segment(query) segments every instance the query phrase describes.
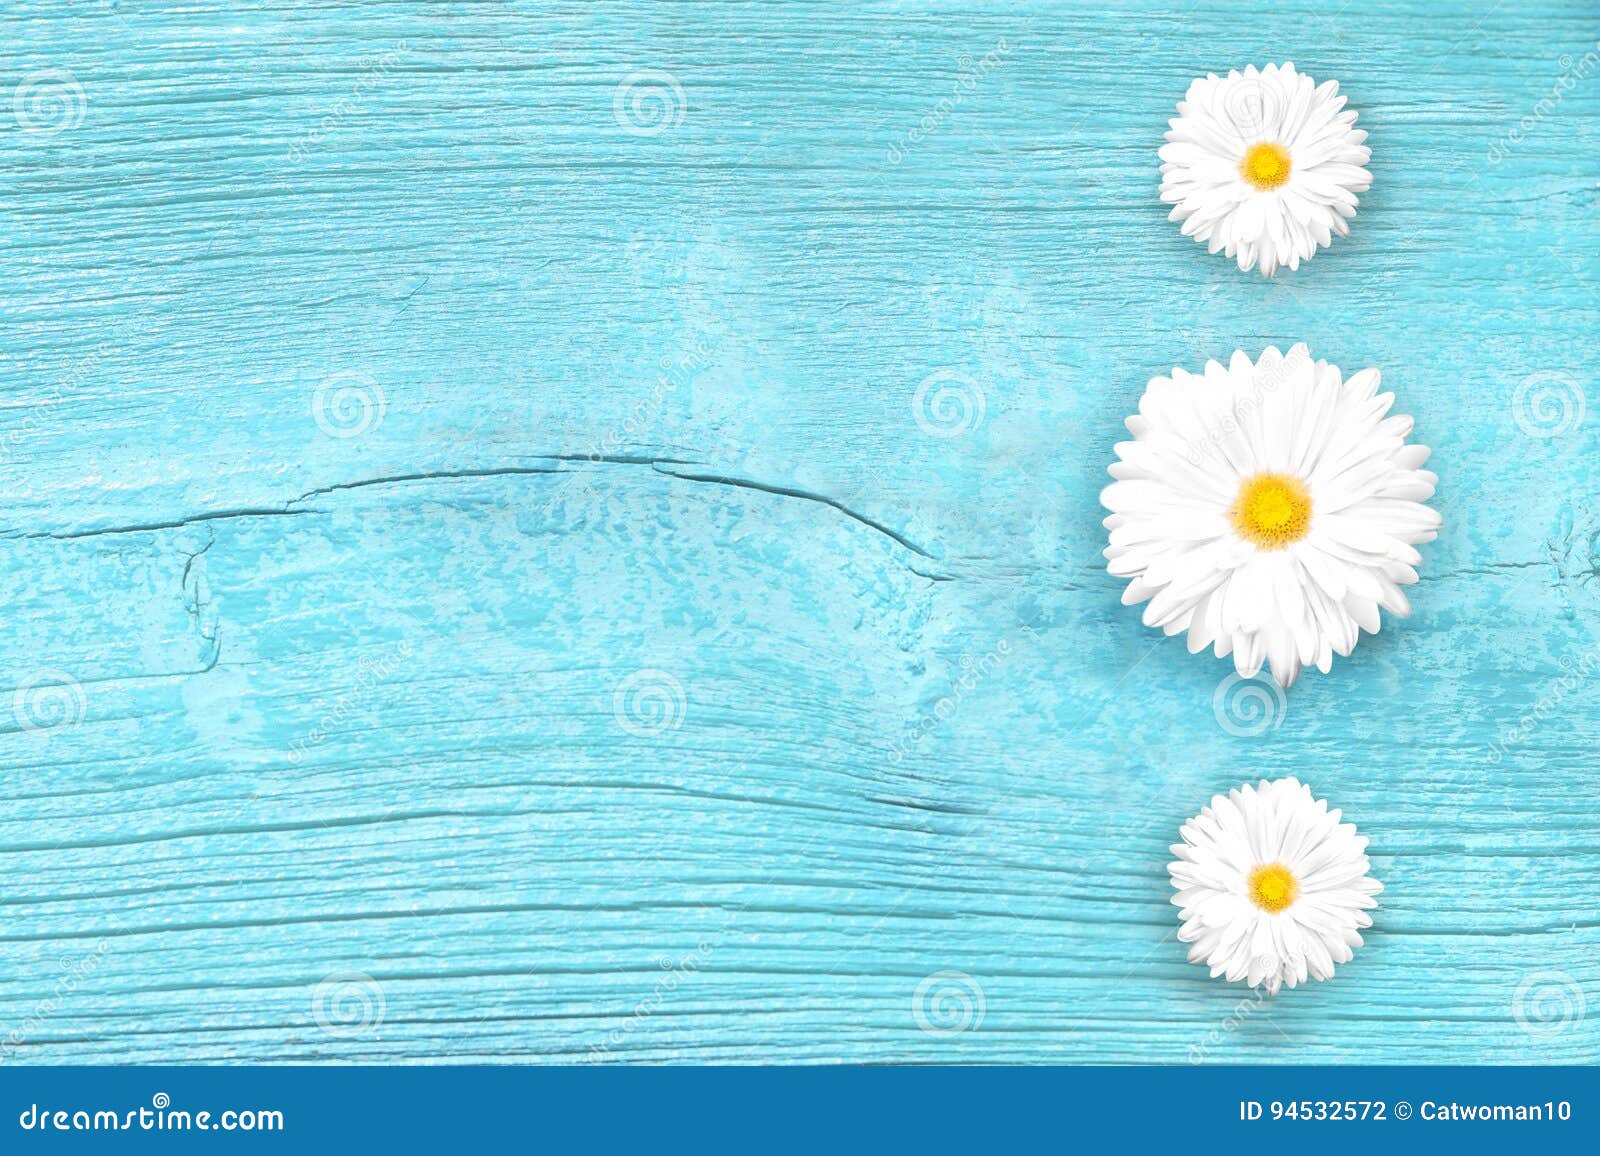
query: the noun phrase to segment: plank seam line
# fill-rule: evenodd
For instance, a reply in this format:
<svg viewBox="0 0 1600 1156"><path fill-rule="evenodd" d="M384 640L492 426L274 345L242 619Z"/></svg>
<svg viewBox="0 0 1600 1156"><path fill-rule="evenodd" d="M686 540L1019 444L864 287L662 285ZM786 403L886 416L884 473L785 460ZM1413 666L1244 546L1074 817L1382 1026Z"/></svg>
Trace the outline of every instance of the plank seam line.
<svg viewBox="0 0 1600 1156"><path fill-rule="evenodd" d="M931 561L936 560L933 555L890 527L851 509L836 499L809 491L720 474L693 474L664 469L658 463L653 467L661 474L687 481L729 486L757 492L815 502L833 509L862 525L889 538L903 548ZM941 576L933 580L949 580L949 576Z"/></svg>
<svg viewBox="0 0 1600 1156"><path fill-rule="evenodd" d="M206 512L162 522L66 531L39 531L7 536L13 539L73 540L93 537L181 529L197 523L253 517L281 517L321 511L297 508L312 499L334 493L408 482L532 475L560 475L573 471L547 467L502 467L471 470L445 471L393 475L329 485L309 490L279 507L250 507ZM712 484L817 503L838 512L922 558L937 561L933 555L900 532L826 495L798 488L720 474L682 472L665 467L695 464L681 459L623 455L556 455L546 455L550 460L594 464L649 465L659 475L689 482ZM935 582L954 580L950 575L924 573L913 568L913 573Z"/></svg>

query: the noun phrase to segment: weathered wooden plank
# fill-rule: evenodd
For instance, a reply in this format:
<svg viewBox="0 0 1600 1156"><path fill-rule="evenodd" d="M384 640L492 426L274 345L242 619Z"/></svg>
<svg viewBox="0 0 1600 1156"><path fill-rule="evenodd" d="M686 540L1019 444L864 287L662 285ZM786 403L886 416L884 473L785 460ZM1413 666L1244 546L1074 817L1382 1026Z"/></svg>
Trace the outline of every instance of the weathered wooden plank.
<svg viewBox="0 0 1600 1156"><path fill-rule="evenodd" d="M731 4L29 7L8 22L7 88L58 69L57 133L1 128L0 476L12 501L0 561L11 602L0 632L0 711L0 1055L12 1062L431 1059L1586 1062L1600 1055L1597 903L1596 634L1593 420L1576 420L1596 363L1595 80L1582 63L1600 38L1591 5L1438 7L1401 1L1347 6L1197 3L1180 15L1148 6ZM1146 633L1100 565L1103 469L1146 377L1171 365L1301 339L1348 369L1376 363L1434 451L1446 531L1427 552L1414 615L1293 690L1262 732L1218 725L1220 665ZM1367 947L1336 981L1262 1003L1184 963L1164 868L1176 827L1215 791L1261 773L1308 778L1369 833L1385 900ZM1164 118L1195 73L1281 57L1342 83L1372 134L1374 184L1351 237L1292 277L1245 277L1176 234L1153 195ZM667 72L665 130L642 134L617 89L640 68ZM1568 412L1516 420L1518 386L1545 372ZM943 420L915 403L930 378L969 403Z"/></svg>

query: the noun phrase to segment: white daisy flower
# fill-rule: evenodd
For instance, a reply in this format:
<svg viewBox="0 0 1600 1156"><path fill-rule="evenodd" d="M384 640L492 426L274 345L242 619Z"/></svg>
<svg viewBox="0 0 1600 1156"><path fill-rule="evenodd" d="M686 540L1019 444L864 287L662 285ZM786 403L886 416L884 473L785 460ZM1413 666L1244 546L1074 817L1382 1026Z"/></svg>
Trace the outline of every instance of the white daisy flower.
<svg viewBox="0 0 1600 1156"><path fill-rule="evenodd" d="M1181 908L1180 940L1189 944L1188 961L1208 965L1212 976L1266 986L1270 995L1311 978L1331 979L1335 964L1348 963L1363 941L1358 931L1372 925L1366 909L1375 908L1382 885L1368 874L1367 840L1293 777L1219 793L1201 813L1181 827L1182 843L1170 847L1179 860L1169 864L1175 904Z"/></svg>
<svg viewBox="0 0 1600 1156"><path fill-rule="evenodd" d="M1193 80L1161 147L1162 171L1161 199L1174 206L1169 219L1183 222L1182 233L1236 258L1241 271L1257 266L1269 277L1284 263L1294 270L1320 246L1329 247L1333 233L1348 236L1347 220L1356 214L1357 194L1369 190L1372 175L1363 167L1371 158L1364 131L1353 128L1358 113L1346 110L1336 80L1317 85L1289 64Z"/></svg>
<svg viewBox="0 0 1600 1156"><path fill-rule="evenodd" d="M1378 391L1379 372L1368 368L1343 381L1339 368L1312 358L1301 343L1285 356L1270 346L1255 364L1238 351L1227 368L1209 361L1200 376L1178 369L1150 380L1136 414L1125 421L1135 440L1119 443L1101 503L1109 510L1108 571L1130 580L1121 600L1126 606L1148 601L1142 621L1171 635L1186 631L1191 654L1213 645L1218 658L1232 654L1240 677L1254 678L1266 662L1279 685L1290 686L1306 664L1328 673L1334 655L1349 656L1362 630L1378 633L1380 606L1403 618L1411 609L1401 587L1416 582L1421 558L1414 545L1435 539L1440 514L1421 504L1433 495L1437 476L1423 468L1429 448L1406 443L1413 419L1387 415L1395 397Z"/></svg>

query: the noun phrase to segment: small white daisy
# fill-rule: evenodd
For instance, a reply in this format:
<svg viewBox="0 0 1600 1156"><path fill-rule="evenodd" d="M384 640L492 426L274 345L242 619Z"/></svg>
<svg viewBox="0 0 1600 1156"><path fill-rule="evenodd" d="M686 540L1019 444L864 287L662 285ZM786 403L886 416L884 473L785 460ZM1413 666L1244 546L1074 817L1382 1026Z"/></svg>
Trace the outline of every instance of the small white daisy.
<svg viewBox="0 0 1600 1156"><path fill-rule="evenodd" d="M1189 944L1188 961L1208 965L1212 976L1266 986L1270 995L1311 978L1331 979L1335 964L1348 963L1363 941L1358 931L1372 925L1366 909L1375 908L1382 885L1368 874L1367 840L1293 777L1219 793L1201 813L1181 827L1182 843L1170 847L1179 860L1168 864L1182 923L1178 938Z"/></svg>
<svg viewBox="0 0 1600 1156"><path fill-rule="evenodd" d="M1441 516L1422 504L1435 493L1436 475L1421 468L1430 450L1405 442L1414 424L1407 416L1386 416L1395 397L1378 391L1379 372L1368 368L1343 381L1339 368L1311 358L1304 343L1284 355L1270 346L1255 364L1237 351L1226 368L1212 360L1198 376L1178 369L1150 380L1136 413L1125 421L1135 440L1118 444L1102 502L1109 511L1108 571L1130 580L1121 600L1128 606L1149 600L1142 621L1171 635L1186 631L1191 654L1213 644L1218 658L1232 654L1240 677L1253 678L1267 662L1278 684L1289 687L1306 664L1328 673L1333 655L1349 656L1362 630L1378 633L1380 606L1401 617L1411 612L1401 586L1416 582L1420 555L1414 546L1435 538Z"/></svg>
<svg viewBox="0 0 1600 1156"><path fill-rule="evenodd" d="M1257 266L1269 277L1284 263L1292 269L1313 256L1318 245L1329 247L1333 233L1348 236L1347 219L1356 216L1357 194L1369 190L1372 175L1363 167L1371 158L1364 131L1355 129L1356 111L1342 111L1346 102L1334 80L1318 85L1289 64L1193 80L1161 147L1161 200L1174 206L1169 219L1183 222L1182 233L1236 258L1241 271Z"/></svg>

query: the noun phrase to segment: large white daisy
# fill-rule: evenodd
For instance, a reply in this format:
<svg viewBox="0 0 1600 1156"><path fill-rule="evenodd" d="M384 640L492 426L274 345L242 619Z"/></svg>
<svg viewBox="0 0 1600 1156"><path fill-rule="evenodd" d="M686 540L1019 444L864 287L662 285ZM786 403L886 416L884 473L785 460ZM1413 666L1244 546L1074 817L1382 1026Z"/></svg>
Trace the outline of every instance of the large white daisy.
<svg viewBox="0 0 1600 1156"><path fill-rule="evenodd" d="M1174 206L1169 219L1183 222L1182 233L1236 258L1241 271L1258 266L1269 277L1284 263L1293 269L1331 243L1332 234L1348 235L1348 219L1356 216L1357 194L1369 189L1372 175L1363 167L1371 158L1364 131L1353 128L1358 113L1346 110L1335 80L1318 85L1288 64L1193 80L1163 145L1161 199Z"/></svg>
<svg viewBox="0 0 1600 1156"><path fill-rule="evenodd" d="M1359 930L1372 925L1366 909L1375 908L1382 885L1368 874L1367 840L1293 777L1219 793L1201 813L1181 827L1182 843L1170 847L1177 860L1169 864L1175 904L1181 908L1180 940L1190 944L1188 961L1208 965L1212 975L1266 986L1270 995L1311 978L1330 979L1336 963L1348 963L1363 941Z"/></svg>
<svg viewBox="0 0 1600 1156"><path fill-rule="evenodd" d="M1430 450L1406 443L1413 419L1388 415L1394 395L1378 392L1379 372L1368 368L1343 381L1338 367L1312 359L1302 343L1285 355L1270 346L1256 363L1237 351L1226 368L1212 360L1198 376L1179 369L1151 379L1135 414L1125 421L1135 440L1119 443L1102 502L1109 511L1108 571L1130 580L1121 600L1128 606L1148 601L1142 621L1171 635L1186 632L1191 654L1211 644L1219 658L1232 654L1239 675L1253 678L1267 662L1276 681L1287 688L1307 664L1327 673L1334 653L1348 657L1362 631L1378 633L1380 606L1401 617L1411 610L1401 586L1415 582L1421 558L1414 545L1434 539L1441 517L1422 503L1433 495L1437 478L1422 467Z"/></svg>

